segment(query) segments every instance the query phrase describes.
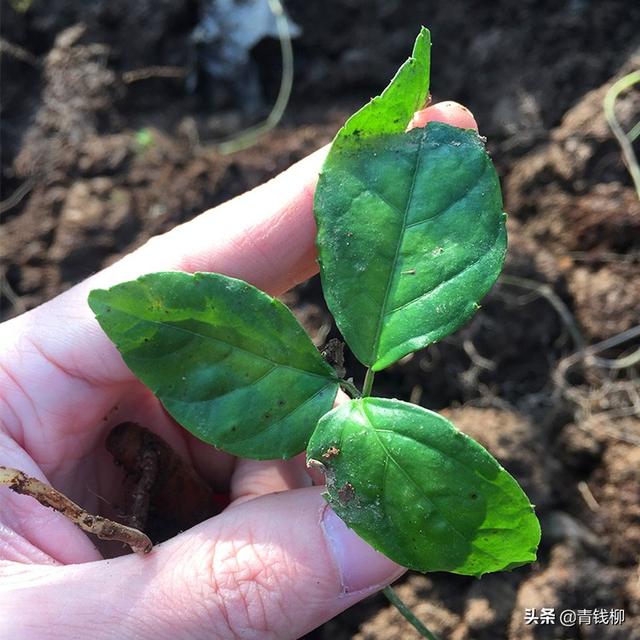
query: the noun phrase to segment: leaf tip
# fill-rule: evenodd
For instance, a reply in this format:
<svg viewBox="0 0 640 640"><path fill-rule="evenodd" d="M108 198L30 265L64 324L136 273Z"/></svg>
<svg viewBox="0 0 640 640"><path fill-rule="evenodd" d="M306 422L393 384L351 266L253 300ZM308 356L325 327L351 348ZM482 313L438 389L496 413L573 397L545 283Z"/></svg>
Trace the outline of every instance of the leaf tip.
<svg viewBox="0 0 640 640"><path fill-rule="evenodd" d="M430 46L431 44L430 31L425 25L421 25L414 45L414 51L418 44L426 44Z"/></svg>
<svg viewBox="0 0 640 640"><path fill-rule="evenodd" d="M87 300L89 306L96 316L102 308L106 305L105 299L108 295L108 290L104 289L94 289L89 292Z"/></svg>
<svg viewBox="0 0 640 640"><path fill-rule="evenodd" d="M431 42L431 38L429 29L423 25L421 27L414 44L411 56L408 61L411 66L415 65L418 62L429 64L430 58Z"/></svg>

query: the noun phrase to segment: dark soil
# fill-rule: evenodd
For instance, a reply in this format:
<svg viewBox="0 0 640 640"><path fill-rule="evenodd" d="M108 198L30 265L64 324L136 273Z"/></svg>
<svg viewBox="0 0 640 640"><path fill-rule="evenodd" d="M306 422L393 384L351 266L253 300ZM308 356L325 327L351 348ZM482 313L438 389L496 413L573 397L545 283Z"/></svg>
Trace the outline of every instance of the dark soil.
<svg viewBox="0 0 640 640"><path fill-rule="evenodd" d="M188 78L202 77L190 40L202 0L94 0L2 0L1 311L4 319L41 303L161 232L264 181L328 141L349 112L382 89L406 55L421 22L431 27L434 42L432 84L435 99L456 99L472 108L501 174L509 220L510 250L505 273L473 321L451 338L402 360L376 381L378 392L441 410L493 452L536 501L544 534L538 562L534 566L477 580L441 574L407 576L397 590L439 637L453 639L640 638L638 559L640 552L640 396L638 363L617 369L611 360L632 353L639 341L622 341L627 331L640 324L640 203L603 114L602 97L614 79L640 66L640 4L620 0L549 2L446 2L362 0L285 3L302 32L294 45L296 64L293 95L283 123L249 149L225 157L209 141L231 135L267 109L277 93L280 70L278 43L265 39L251 53L263 100L248 110L236 86L208 86L202 81L190 92L184 78L157 78L128 82L126 72L155 65L184 67ZM313 638L410 638L416 634L380 596L368 600L309 635ZM314 278L285 297L320 346L337 334ZM626 609L625 625L524 625L524 609ZM640 98L637 91L621 99L617 115L627 130L640 118ZM572 355L583 347L622 334L621 343L586 360ZM345 367L357 377L362 374L347 351Z"/></svg>

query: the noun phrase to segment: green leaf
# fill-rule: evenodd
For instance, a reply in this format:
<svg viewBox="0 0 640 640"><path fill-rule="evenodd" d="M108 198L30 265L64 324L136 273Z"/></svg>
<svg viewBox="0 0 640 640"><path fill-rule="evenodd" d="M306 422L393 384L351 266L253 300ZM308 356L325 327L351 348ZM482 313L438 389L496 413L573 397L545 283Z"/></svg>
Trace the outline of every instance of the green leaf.
<svg viewBox="0 0 640 640"><path fill-rule="evenodd" d="M323 359L293 315L282 303L242 281L217 274L168 272L149 274L106 290L95 290L90 293L89 303L103 329L116 345L132 372L148 386L177 421L199 438L236 455L257 459L288 458L303 450L318 419L331 408L339 386L333 370Z"/></svg>
<svg viewBox="0 0 640 640"><path fill-rule="evenodd" d="M414 45L412 55L400 68L391 82L380 96L375 97L366 105L350 117L337 135L331 148L354 137L353 143L362 139L383 134L403 133L415 112L425 106L429 93L430 55L431 43L429 30L422 27Z"/></svg>
<svg viewBox="0 0 640 640"><path fill-rule="evenodd" d="M473 315L481 298L487 293L501 271L506 250L506 229L498 178L478 133L435 122L405 133L413 112L423 106L428 87L429 51L428 31L419 35L412 57L401 68L388 89L351 117L336 137L323 168L316 191L314 208L318 229L318 248L322 285L327 303L346 341L358 359L377 372L407 354L449 335Z"/></svg>
<svg viewBox="0 0 640 640"><path fill-rule="evenodd" d="M367 542L401 565L424 572L443 571L475 576L511 568L534 561L540 537L540 527L529 500L516 482L483 447L459 431L443 417L414 405L387 399L365 398L342 404L321 419L309 443L307 455L311 465L323 464L327 481L327 499L337 514Z"/></svg>

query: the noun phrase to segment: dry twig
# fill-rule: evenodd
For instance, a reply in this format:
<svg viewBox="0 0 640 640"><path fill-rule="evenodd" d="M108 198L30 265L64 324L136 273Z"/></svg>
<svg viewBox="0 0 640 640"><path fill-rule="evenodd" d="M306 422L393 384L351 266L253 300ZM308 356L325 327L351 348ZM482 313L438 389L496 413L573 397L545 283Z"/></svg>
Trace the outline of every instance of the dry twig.
<svg viewBox="0 0 640 640"><path fill-rule="evenodd" d="M11 42L4 38L0 37L0 53L8 55L20 61L37 68L41 65L37 57L27 50L22 47Z"/></svg>

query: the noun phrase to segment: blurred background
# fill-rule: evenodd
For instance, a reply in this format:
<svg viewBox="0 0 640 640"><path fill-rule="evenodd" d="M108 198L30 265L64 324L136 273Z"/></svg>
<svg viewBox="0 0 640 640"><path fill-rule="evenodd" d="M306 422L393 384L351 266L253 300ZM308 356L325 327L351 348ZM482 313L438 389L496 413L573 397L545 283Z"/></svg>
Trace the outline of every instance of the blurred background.
<svg viewBox="0 0 640 640"><path fill-rule="evenodd" d="M640 4L626 0L494 1L286 0L287 18L275 19L268 0L1 0L1 78L0 315L3 320L43 302L161 232L264 181L332 139L347 116L383 88L408 54L421 23L432 29L432 98L457 100L472 109L502 178L511 244L505 272L472 322L449 339L404 359L376 380L378 392L442 411L462 429L484 444L524 486L541 516L544 538L536 565L478 580L441 574L407 576L397 591L442 639L640 639L640 201L619 144L608 125L603 102L614 82L640 69ZM416 635L397 613L378 595L310 634L309 638L401 639ZM285 297L319 347L337 334L315 278ZM624 625L586 624L570 627L524 623L525 608L626 610ZM640 85L635 84L615 98L614 114L632 149L640 139ZM264 136L245 131L257 123L275 121L286 102L283 118ZM363 373L347 352L347 369L358 378ZM292 39L292 61L288 57L287 37Z"/></svg>

